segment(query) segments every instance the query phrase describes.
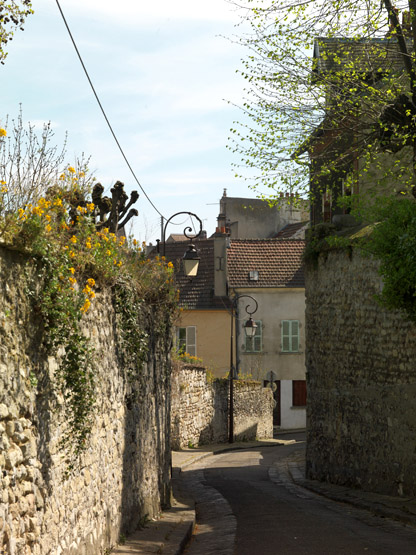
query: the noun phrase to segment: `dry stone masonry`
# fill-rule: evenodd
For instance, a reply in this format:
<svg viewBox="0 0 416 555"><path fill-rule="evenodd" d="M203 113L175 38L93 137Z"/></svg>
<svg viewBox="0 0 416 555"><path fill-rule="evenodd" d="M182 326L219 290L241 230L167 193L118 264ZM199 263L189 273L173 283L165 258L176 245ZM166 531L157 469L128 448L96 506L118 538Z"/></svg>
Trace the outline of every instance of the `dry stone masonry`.
<svg viewBox="0 0 416 555"><path fill-rule="evenodd" d="M172 447L177 450L184 447L215 443L228 442L228 416L229 382L225 379L208 382L205 367L186 365L175 363L172 374L172 410L171 425ZM240 441L269 438L273 437L273 399L271 390L265 388L258 382L252 381L236 380L234 386L234 431L236 440Z"/></svg>
<svg viewBox="0 0 416 555"><path fill-rule="evenodd" d="M65 426L60 405L64 400L52 393L50 378L57 364L56 359L43 357L39 348L41 324L31 308L26 293L26 276L33 277L35 269L31 259L0 247L0 553L11 555L98 555L106 553L118 540L121 533L125 534L137 528L143 518L156 516L170 500L170 448L169 425L170 403L170 367L167 349L169 342L152 337L152 309L144 310L142 326L151 338L147 363L143 364L141 376L135 385L135 394L132 398L120 363L118 335L119 331L110 291L98 291L94 307L85 317L85 332L89 335L96 354L97 408L92 435L78 467L66 478L65 473L67 469L59 444Z"/></svg>
<svg viewBox="0 0 416 555"><path fill-rule="evenodd" d="M377 263L355 252L336 251L320 255L317 267L310 263L307 268L306 291L306 355L308 399L307 475L311 478L393 495L416 495L416 326L397 311L386 311L373 298L382 289L382 281L377 271Z"/></svg>

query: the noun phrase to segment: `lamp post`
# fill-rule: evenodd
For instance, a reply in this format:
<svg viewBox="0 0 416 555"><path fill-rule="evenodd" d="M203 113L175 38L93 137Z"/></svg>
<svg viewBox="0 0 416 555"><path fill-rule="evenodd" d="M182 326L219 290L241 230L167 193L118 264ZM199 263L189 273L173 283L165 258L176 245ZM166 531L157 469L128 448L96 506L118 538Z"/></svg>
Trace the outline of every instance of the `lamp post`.
<svg viewBox="0 0 416 555"><path fill-rule="evenodd" d="M252 320L252 315L257 311L258 305L257 301L249 295L242 294L236 296L232 299L231 316L230 352L229 392L229 443L234 443L234 401L233 397L234 391L234 371L235 373L234 364L233 352L234 334L234 313L236 316L236 320L238 320L238 301L243 298L247 298L254 302L254 309L250 309L253 303L250 303L245 306L246 311L250 318L245 322L244 327L246 337L254 337L256 332L257 324Z"/></svg>
<svg viewBox="0 0 416 555"><path fill-rule="evenodd" d="M168 225L176 216L184 214L195 218L198 220L200 228L198 233L192 237L187 234L193 231L190 226L185 227L183 232L186 238L190 239L190 243L183 257L183 264L184 272L187 277L193 277L197 275L200 258L194 244L192 243L192 239L199 237L202 231L202 222L196 214L189 212L177 212L168 219L163 227L162 232L163 256L165 256L166 249L165 244L166 230ZM157 239L157 251L159 252L159 245L160 241Z"/></svg>

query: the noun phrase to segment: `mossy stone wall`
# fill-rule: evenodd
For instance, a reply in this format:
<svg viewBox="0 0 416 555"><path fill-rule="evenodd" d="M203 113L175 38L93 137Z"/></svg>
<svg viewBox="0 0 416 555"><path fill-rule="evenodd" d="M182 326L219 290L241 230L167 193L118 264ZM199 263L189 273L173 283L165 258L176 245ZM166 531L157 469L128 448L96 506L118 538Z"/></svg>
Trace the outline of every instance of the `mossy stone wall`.
<svg viewBox="0 0 416 555"><path fill-rule="evenodd" d="M33 311L27 292L28 280L36 279L36 267L31 258L0 247L0 552L12 555L80 554L99 555L117 543L120 535L133 531L145 516L154 517L170 502L170 329L158 325L158 313L150 306L144 306L139 317L141 330L149 335L149 352L133 383L126 379L126 370L121 366L120 327L113 305L112 291L108 289L97 290L97 297L83 320L83 328L95 351L95 367L97 398L93 429L84 453L69 477L65 477L67 466L59 443L66 425L62 409L63 397L53 391L52 385L58 359L46 355L41 349L42 323L37 313ZM156 329L164 329L165 336L155 333Z"/></svg>

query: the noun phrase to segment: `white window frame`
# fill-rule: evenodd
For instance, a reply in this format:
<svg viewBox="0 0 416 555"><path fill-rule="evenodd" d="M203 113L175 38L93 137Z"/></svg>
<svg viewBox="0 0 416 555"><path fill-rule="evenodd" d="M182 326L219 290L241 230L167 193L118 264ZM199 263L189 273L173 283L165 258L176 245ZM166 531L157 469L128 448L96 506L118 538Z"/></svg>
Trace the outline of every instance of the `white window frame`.
<svg viewBox="0 0 416 555"><path fill-rule="evenodd" d="M179 352L185 352L192 356L197 356L197 331L196 326L178 326L176 332L176 345ZM185 343L185 350L183 351L181 349L181 341L184 341L180 337L180 331L185 329L185 336L186 334Z"/></svg>
<svg viewBox="0 0 416 555"><path fill-rule="evenodd" d="M258 320L255 322L257 326L255 335L252 339L252 337L245 336L245 353L258 353L262 352L262 321ZM244 328L244 323L243 326L243 333L245 333ZM250 347L254 344L254 348ZM255 347L258 346L258 348Z"/></svg>
<svg viewBox="0 0 416 555"><path fill-rule="evenodd" d="M300 325L301 325L299 320L281 320L281 352L288 353L295 353L300 352Z"/></svg>

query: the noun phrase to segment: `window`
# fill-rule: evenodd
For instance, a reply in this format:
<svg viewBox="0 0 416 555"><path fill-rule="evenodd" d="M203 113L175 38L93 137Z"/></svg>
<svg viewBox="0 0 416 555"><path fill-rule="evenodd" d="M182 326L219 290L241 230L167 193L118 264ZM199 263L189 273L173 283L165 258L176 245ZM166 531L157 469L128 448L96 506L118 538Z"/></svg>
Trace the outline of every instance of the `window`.
<svg viewBox="0 0 416 555"><path fill-rule="evenodd" d="M293 380L292 385L292 406L306 406L307 393L306 386L306 380Z"/></svg>
<svg viewBox="0 0 416 555"><path fill-rule="evenodd" d="M177 328L177 349L180 354L185 352L193 356L196 356L196 326L189 326L185 327L181 327Z"/></svg>
<svg viewBox="0 0 416 555"><path fill-rule="evenodd" d="M245 352L248 353L262 352L262 321L255 321L257 327L255 331L255 337L245 337ZM244 329L244 323L243 325L243 331Z"/></svg>
<svg viewBox="0 0 416 555"><path fill-rule="evenodd" d="M281 342L282 352L299 352L299 348L300 344L299 339L299 330L300 326L298 320L283 320L281 326L282 335L281 338Z"/></svg>
<svg viewBox="0 0 416 555"><path fill-rule="evenodd" d="M325 222L329 222L331 221L332 211L332 191L328 190L322 194L322 209L323 221Z"/></svg>

